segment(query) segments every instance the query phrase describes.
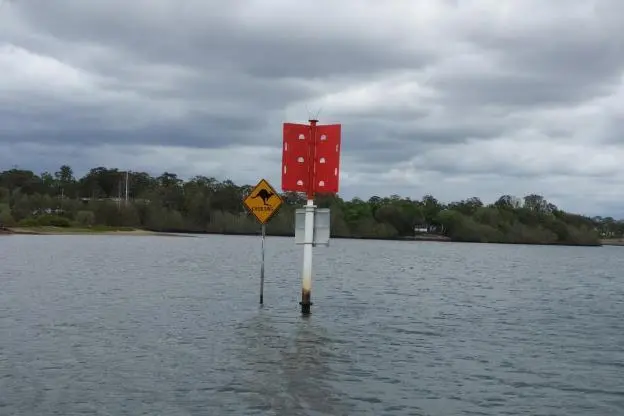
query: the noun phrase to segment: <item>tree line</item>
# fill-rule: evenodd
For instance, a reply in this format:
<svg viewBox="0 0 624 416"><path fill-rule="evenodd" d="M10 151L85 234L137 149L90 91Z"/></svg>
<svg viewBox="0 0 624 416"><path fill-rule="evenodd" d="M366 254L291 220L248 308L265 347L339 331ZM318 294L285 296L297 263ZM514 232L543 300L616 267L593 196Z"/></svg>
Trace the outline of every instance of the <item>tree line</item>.
<svg viewBox="0 0 624 416"><path fill-rule="evenodd" d="M256 234L260 227L243 206L242 200L253 188L248 185L238 185L229 180L219 181L213 177L197 176L185 181L169 171L156 177L144 172L128 172L102 167L93 168L81 178L76 178L71 167L63 164L57 172L36 174L32 171L14 168L0 173L0 224L7 226L30 226L131 227L157 231L240 234ZM624 222L608 217L589 217L563 211L539 195L533 194L520 198L505 194L492 204L485 204L477 197L445 204L428 194L418 200L398 196L344 199L333 195L318 195L317 206L331 208L331 230L334 237L357 238L414 238L420 236L441 236L455 241L540 244L598 244L601 238L623 238ZM294 211L305 203L304 196L294 193L283 193L284 204L267 226L268 235L292 235L294 228ZM128 198L126 202L126 177Z"/></svg>

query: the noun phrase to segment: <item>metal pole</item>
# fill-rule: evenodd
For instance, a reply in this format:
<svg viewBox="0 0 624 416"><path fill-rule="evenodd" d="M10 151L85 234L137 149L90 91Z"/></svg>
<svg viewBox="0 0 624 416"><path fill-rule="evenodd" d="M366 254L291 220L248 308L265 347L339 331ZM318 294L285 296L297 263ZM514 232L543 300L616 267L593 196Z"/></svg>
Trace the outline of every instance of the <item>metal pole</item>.
<svg viewBox="0 0 624 416"><path fill-rule="evenodd" d="M316 151L316 128L317 120L311 119L310 121L310 137L308 149L309 169L307 197L307 202L305 207L304 224L304 247L302 277L302 290L301 311L302 315L309 315L311 311L312 266L314 233L314 221L315 209L314 202Z"/></svg>
<svg viewBox="0 0 624 416"><path fill-rule="evenodd" d="M262 223L261 230L261 236L262 234L261 241L262 241L261 248L261 263L260 284L260 304L263 305L263 290L264 286L265 266L265 245L266 229L266 225Z"/></svg>
<svg viewBox="0 0 624 416"><path fill-rule="evenodd" d="M315 208L313 199L308 199L305 209L304 226L304 247L303 258L302 281L302 289L301 312L304 315L309 315L312 303L311 300L312 276L313 239L314 227L314 220Z"/></svg>
<svg viewBox="0 0 624 416"><path fill-rule="evenodd" d="M128 185L129 176L128 171L126 171L125 180L125 202L127 206L128 201L129 189L129 183Z"/></svg>

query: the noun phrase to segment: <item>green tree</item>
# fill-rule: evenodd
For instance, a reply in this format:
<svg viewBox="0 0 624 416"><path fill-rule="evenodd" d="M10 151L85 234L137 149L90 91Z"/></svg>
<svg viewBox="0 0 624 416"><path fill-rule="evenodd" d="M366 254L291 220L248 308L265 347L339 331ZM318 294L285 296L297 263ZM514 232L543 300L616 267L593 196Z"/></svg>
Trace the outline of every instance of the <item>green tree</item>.
<svg viewBox="0 0 624 416"><path fill-rule="evenodd" d="M36 225L56 223L95 226L99 225L137 227L162 231L212 232L247 234L257 234L261 228L243 206L242 200L252 190L249 184L238 185L227 179L220 181L210 176L198 176L185 180L170 171L154 176L146 172L127 172L130 201L118 200L124 193L126 173L115 168L94 167L80 178L76 178L70 166L64 165L53 175L45 172L38 176L30 171L16 168L0 172L0 219L5 222ZM422 238L415 235L415 227L427 227L428 235L460 241L560 244L597 244L600 238L624 238L624 222L610 217L588 217L564 211L537 193L520 198L505 194L487 206L477 196L444 204L431 195L425 195L420 201L395 195L370 197L367 201L357 197L346 201L337 195L319 194L316 199L317 206L331 209L331 228L333 237L378 238ZM299 193L287 192L281 195L284 202L280 210L267 225L267 232L272 235L293 235L295 210L305 205L306 197Z"/></svg>

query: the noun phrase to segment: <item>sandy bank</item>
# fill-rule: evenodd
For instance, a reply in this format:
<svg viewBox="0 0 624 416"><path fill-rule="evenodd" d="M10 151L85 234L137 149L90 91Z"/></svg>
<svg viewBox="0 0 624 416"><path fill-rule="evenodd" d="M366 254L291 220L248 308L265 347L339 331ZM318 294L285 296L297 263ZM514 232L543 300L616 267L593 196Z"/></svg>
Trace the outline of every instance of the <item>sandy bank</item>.
<svg viewBox="0 0 624 416"><path fill-rule="evenodd" d="M624 238L619 238L621 239L602 239L601 242L603 245L616 246L624 246Z"/></svg>
<svg viewBox="0 0 624 416"><path fill-rule="evenodd" d="M166 233L156 232L138 229L128 230L108 230L81 228L47 227L8 227L9 233L21 235L107 235L130 236L156 236L179 237L194 237L191 235L180 234L172 233Z"/></svg>

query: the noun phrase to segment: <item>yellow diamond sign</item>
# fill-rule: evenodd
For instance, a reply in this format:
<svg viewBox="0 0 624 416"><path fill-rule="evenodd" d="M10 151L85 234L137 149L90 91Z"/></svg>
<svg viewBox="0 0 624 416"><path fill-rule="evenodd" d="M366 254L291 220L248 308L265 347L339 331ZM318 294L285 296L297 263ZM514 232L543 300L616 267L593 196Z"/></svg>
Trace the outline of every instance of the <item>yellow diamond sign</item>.
<svg viewBox="0 0 624 416"><path fill-rule="evenodd" d="M270 184L266 180L262 179L244 200L243 203L261 224L266 224L277 211L284 201L281 198Z"/></svg>

